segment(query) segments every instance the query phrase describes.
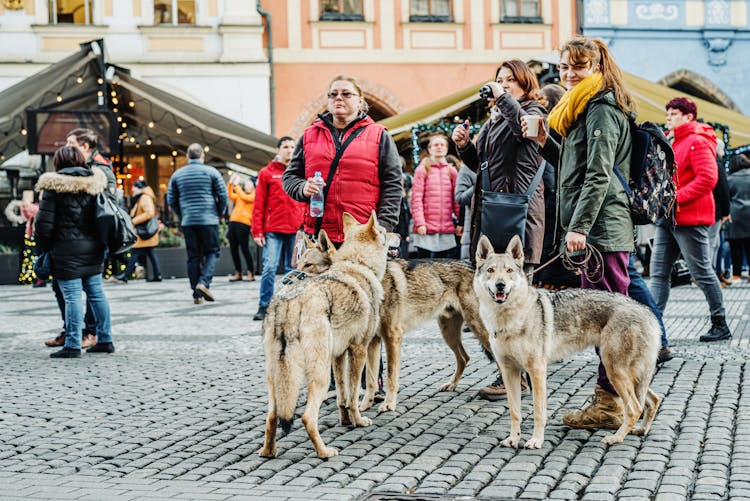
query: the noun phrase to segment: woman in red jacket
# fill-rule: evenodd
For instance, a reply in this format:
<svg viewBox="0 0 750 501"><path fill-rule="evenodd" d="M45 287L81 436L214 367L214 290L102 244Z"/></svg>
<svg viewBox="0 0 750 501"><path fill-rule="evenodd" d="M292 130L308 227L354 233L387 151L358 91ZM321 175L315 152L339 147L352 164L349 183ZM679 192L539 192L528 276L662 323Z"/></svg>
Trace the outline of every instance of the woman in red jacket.
<svg viewBox="0 0 750 501"><path fill-rule="evenodd" d="M432 258L455 257L456 244L455 235L459 209L454 197L457 174L456 169L447 163L448 140L445 135L437 133L430 136L427 149L430 156L424 158L415 171L412 188L412 201L411 208L415 233L413 236L418 258Z"/></svg>
<svg viewBox="0 0 750 501"><path fill-rule="evenodd" d="M361 223L365 223L374 209L377 213L378 221L387 231L392 231L397 224L402 194L400 161L396 145L384 127L375 123L367 114L368 106L359 83L351 76L339 75L334 77L327 89L328 102L327 109L304 133L298 142L292 159L283 176L283 188L294 200L309 203L311 195L318 192L318 187L313 181L314 173L319 172L330 185L325 189L324 212L320 221L307 210L304 216L304 231L310 235L316 235L319 228L324 229L334 244L343 243L343 212L349 212ZM338 152L340 159L331 180L329 174Z"/></svg>

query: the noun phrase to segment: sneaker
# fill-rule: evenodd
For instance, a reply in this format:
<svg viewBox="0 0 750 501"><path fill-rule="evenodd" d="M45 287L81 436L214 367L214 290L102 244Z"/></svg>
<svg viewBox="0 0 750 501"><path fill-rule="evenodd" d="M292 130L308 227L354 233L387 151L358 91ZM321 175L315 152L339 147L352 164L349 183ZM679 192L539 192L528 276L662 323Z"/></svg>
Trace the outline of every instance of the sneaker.
<svg viewBox="0 0 750 501"><path fill-rule="evenodd" d="M88 349L86 353L105 353L110 354L115 353L115 348L112 342L108 342L104 343L97 343L93 346Z"/></svg>
<svg viewBox="0 0 750 501"><path fill-rule="evenodd" d="M146 282L162 282L162 278L161 276L157 276L146 280Z"/></svg>
<svg viewBox="0 0 750 501"><path fill-rule="evenodd" d="M84 333L82 336L81 346L83 350L84 349L89 348L97 344L97 336L91 333Z"/></svg>
<svg viewBox="0 0 750 501"><path fill-rule="evenodd" d="M59 347L64 346L66 334L64 330L63 329L55 338L45 341L45 345L48 347Z"/></svg>
<svg viewBox="0 0 750 501"><path fill-rule="evenodd" d="M479 396L485 400L494 401L499 400L506 397L507 392L502 379L499 375L496 380L490 385L480 389L479 392ZM528 390L528 385L523 377L521 380L521 388L522 394Z"/></svg>
<svg viewBox="0 0 750 501"><path fill-rule="evenodd" d="M212 302L216 300L208 287L203 284L199 283L195 288L195 292L203 297L207 301Z"/></svg>
<svg viewBox="0 0 750 501"><path fill-rule="evenodd" d="M241 281L242 279L242 274L239 272L237 272L235 273L229 277L229 282L234 282Z"/></svg>
<svg viewBox="0 0 750 501"><path fill-rule="evenodd" d="M50 358L81 358L81 349L76 349L64 347L62 349L56 352L50 354Z"/></svg>
<svg viewBox="0 0 750 501"><path fill-rule="evenodd" d="M620 402L620 398L606 391L597 384L595 388L594 396L590 398L590 404L585 409L576 411L566 414L563 418L563 423L571 428L588 429L606 428L607 429L617 430L622 423L622 418L623 410Z"/></svg>
<svg viewBox="0 0 750 501"><path fill-rule="evenodd" d="M674 358L674 357L669 348L666 347L659 349L657 361L657 365L659 365Z"/></svg>
<svg viewBox="0 0 750 501"><path fill-rule="evenodd" d="M261 306L260 306L257 311L253 318L253 320L257 321L261 321L265 318L267 310L267 307Z"/></svg>
<svg viewBox="0 0 750 501"><path fill-rule="evenodd" d="M381 402L385 400L386 395L382 385L379 385L377 390L374 396L374 402Z"/></svg>

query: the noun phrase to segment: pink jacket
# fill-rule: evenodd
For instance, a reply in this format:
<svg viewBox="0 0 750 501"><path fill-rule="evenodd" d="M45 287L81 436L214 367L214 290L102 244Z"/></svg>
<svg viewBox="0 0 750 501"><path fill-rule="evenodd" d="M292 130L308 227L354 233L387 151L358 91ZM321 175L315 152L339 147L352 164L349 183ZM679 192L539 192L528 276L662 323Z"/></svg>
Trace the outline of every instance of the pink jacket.
<svg viewBox="0 0 750 501"><path fill-rule="evenodd" d="M412 200L411 207L414 228L426 226L427 234L454 233L455 227L452 215L458 217L459 207L455 200L454 194L457 172L455 168L447 164L441 163L433 163L427 175L425 166L420 164L415 171L412 188Z"/></svg>

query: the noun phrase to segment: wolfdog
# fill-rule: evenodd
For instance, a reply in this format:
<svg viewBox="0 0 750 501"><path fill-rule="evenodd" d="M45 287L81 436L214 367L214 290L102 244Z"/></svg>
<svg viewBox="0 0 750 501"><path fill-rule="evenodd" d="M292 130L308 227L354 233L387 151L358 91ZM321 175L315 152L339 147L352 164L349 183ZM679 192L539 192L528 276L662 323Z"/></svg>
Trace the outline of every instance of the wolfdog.
<svg viewBox="0 0 750 501"><path fill-rule="evenodd" d="M290 431L303 377L307 382L307 404L301 419L318 455L322 458L336 456L338 451L325 445L318 430L318 413L330 384L330 369L333 364L340 423L365 427L371 425L371 419L361 416L358 408L359 382L366 356L367 346L376 333L383 294L381 282L386 264L387 244L385 230L378 225L374 211L368 222L360 226L348 212L343 215L345 240L326 273L281 288L271 302L263 323L263 337L269 397L264 446L259 452L262 457L275 457L277 452L275 436L278 419L285 432ZM344 370L349 367L345 379Z"/></svg>
<svg viewBox="0 0 750 501"><path fill-rule="evenodd" d="M471 285L474 273L473 269L467 262L456 260L406 260L389 257L382 283L385 296L380 311L379 336L373 339L368 349L367 372L367 387L359 410L365 410L372 406L377 385L377 368L379 364L381 339L385 345L387 361L386 392L385 400L379 407L380 412L395 410L397 400L401 345L404 334L427 320L437 318L441 334L456 358L456 368L451 380L440 387L439 391L454 391L469 360L461 339L463 322L467 324L485 349L490 352L489 336L479 315L479 304ZM306 239L306 250L297 263L299 269L307 274L313 275L325 272L333 264L336 249L322 230L316 243Z"/></svg>
<svg viewBox="0 0 750 501"><path fill-rule="evenodd" d="M534 407L534 425L532 437L525 444L525 448L539 448L543 445L546 420L546 384L547 364L592 346L598 346L607 375L623 402L623 421L616 433L604 437L602 443L609 444L621 442L627 434L645 435L651 427L660 399L649 387L655 367L660 341L660 328L652 311L623 295L601 291L576 289L553 292L531 287L523 270L524 257L521 239L514 237L503 254L496 254L489 240L482 236L476 254L477 267L473 285L479 299L481 317L490 333L492 350L499 365L506 385L511 419L510 436L501 442L503 446L518 448L520 436L520 371L525 369L531 378ZM640 428L633 429L643 413L644 421Z"/></svg>

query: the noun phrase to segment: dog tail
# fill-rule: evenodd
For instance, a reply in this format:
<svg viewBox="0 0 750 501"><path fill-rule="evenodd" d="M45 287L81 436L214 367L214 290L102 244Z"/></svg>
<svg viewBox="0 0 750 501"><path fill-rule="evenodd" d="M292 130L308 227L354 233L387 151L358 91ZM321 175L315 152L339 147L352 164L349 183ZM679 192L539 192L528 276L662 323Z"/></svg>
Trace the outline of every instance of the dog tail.
<svg viewBox="0 0 750 501"><path fill-rule="evenodd" d="M273 385L274 404L277 417L284 432L289 433L294 419L302 381L304 376L301 349L298 333L290 330L297 327L291 327L289 323L282 324L285 315L278 315L267 319L268 328L273 330L267 338L267 345L266 354L268 367L269 384Z"/></svg>

